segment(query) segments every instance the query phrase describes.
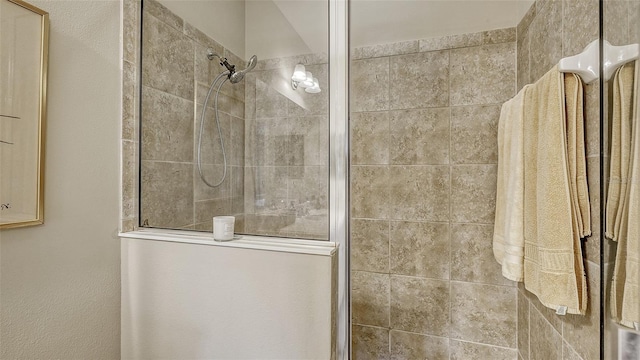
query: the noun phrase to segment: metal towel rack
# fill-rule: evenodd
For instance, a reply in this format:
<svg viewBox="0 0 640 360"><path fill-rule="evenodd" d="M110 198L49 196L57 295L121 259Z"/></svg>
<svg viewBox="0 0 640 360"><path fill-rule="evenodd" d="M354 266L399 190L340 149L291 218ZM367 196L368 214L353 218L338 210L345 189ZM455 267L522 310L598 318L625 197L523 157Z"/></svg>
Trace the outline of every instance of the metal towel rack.
<svg viewBox="0 0 640 360"><path fill-rule="evenodd" d="M585 83L589 84L599 79L599 41L595 40L587 46L583 52L577 55L561 59L558 66L560 72L570 72L579 75ZM604 51L603 71L605 80L609 80L619 66L639 58L640 48L639 44L633 44L622 46L612 46L607 40L603 41Z"/></svg>

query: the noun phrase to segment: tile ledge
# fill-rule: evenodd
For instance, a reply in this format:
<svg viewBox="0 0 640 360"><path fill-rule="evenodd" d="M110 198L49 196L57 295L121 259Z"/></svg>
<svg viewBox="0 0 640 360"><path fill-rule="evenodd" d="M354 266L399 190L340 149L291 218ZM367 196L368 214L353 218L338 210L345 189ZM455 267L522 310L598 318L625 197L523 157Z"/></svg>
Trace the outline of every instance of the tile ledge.
<svg viewBox="0 0 640 360"><path fill-rule="evenodd" d="M319 240L311 240L269 237L249 235L242 235L241 239L224 242L214 241L211 233L200 233L192 231L160 229L139 229L134 231L118 233L118 237L123 238L145 240L174 242L203 245L237 248L268 251L326 256L331 256L337 251L338 243Z"/></svg>

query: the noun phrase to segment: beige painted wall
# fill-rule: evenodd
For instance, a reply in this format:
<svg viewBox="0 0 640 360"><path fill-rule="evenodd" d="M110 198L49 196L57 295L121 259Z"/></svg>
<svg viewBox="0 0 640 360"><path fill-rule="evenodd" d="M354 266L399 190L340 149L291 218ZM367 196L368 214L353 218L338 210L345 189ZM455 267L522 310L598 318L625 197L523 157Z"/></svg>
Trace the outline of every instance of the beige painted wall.
<svg viewBox="0 0 640 360"><path fill-rule="evenodd" d="M116 1L30 1L50 14L51 25L50 40L48 124L47 128L45 196L45 225L35 227L0 231L2 251L0 257L1 358L63 359L115 359L120 357L120 245L116 236L119 216L119 192L120 62L120 3Z"/></svg>

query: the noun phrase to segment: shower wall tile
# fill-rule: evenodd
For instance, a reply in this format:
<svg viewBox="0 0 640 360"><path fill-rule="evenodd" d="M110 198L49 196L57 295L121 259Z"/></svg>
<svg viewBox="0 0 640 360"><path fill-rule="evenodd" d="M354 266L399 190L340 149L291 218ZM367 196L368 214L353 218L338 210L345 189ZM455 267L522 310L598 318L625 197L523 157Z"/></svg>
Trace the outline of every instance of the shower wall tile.
<svg viewBox="0 0 640 360"><path fill-rule="evenodd" d="M497 163L497 152L498 148L497 144L498 122L500 114L500 106L496 105L484 105L480 106L451 107L451 153L452 163L459 164L493 164Z"/></svg>
<svg viewBox="0 0 640 360"><path fill-rule="evenodd" d="M352 255L350 261L351 269L355 271L366 271L382 273L389 273L390 256L389 253L389 221L383 220L351 219L351 232L350 247Z"/></svg>
<svg viewBox="0 0 640 360"><path fill-rule="evenodd" d="M289 165L308 166L316 166L328 164L328 125L328 118L325 116L307 116L303 117L298 117L290 118L289 134L291 149L288 150L289 154Z"/></svg>
<svg viewBox="0 0 640 360"><path fill-rule="evenodd" d="M390 297L390 278L389 274L380 274L368 272L364 272L352 271L351 276L352 289L351 293L352 319L354 324L387 327L389 326L389 313L390 309L389 305Z"/></svg>
<svg viewBox="0 0 640 360"><path fill-rule="evenodd" d="M143 190L141 194L141 222L153 227L164 227L177 228L192 224L194 220L193 213L194 202L193 197L193 165L189 163L179 163L152 161L143 161L141 165L141 185Z"/></svg>
<svg viewBox="0 0 640 360"><path fill-rule="evenodd" d="M142 69L142 84L155 89L178 96L184 99L193 100L194 94L194 64L193 60L194 46L192 41L179 30L171 27L144 12L142 39L143 45L142 60L145 65Z"/></svg>
<svg viewBox="0 0 640 360"><path fill-rule="evenodd" d="M563 56L572 56L581 53L587 45L599 37L599 5L597 0L565 0L563 3L563 18L562 22L563 30Z"/></svg>
<svg viewBox="0 0 640 360"><path fill-rule="evenodd" d="M449 51L438 51L398 56L390 58L390 109L405 109L448 106L449 102L448 92L449 82Z"/></svg>
<svg viewBox="0 0 640 360"><path fill-rule="evenodd" d="M529 30L525 29L521 35L522 36L518 36L517 46L517 90L520 91L524 86L533 82L530 76L530 41ZM535 9L535 5L530 8Z"/></svg>
<svg viewBox="0 0 640 360"><path fill-rule="evenodd" d="M366 113L353 113L350 118L351 128L351 143L350 141L352 155L351 160L352 164L359 165L389 164L390 130L389 112L368 112Z"/></svg>
<svg viewBox="0 0 640 360"><path fill-rule="evenodd" d="M231 142L229 141L231 133L231 117L225 113L219 111L217 120L213 109L208 108L205 114L205 120L201 137L201 158L202 164L224 164L224 158L222 148L223 144L228 163L232 160L231 156L233 151ZM200 134L202 106L197 104L196 110L195 125L196 131L191 130L190 136L192 137L191 143L192 144L192 154L189 158L189 160L193 159L197 162L198 141L199 143ZM218 129L218 124L222 135L222 143ZM158 107L159 112L163 109ZM193 114L191 119L193 124Z"/></svg>
<svg viewBox="0 0 640 360"><path fill-rule="evenodd" d="M355 218L387 219L390 213L389 208L390 196L389 192L390 180L390 170L388 166L353 166L351 169L351 214Z"/></svg>
<svg viewBox="0 0 640 360"><path fill-rule="evenodd" d="M530 320L529 309L530 303L523 291L524 290L518 289L517 296L517 347L520 354L524 360L529 360L529 318Z"/></svg>
<svg viewBox="0 0 640 360"><path fill-rule="evenodd" d="M354 49L351 58L354 60L381 57L414 53L418 52L419 49L418 40L409 40L411 41L406 41L387 44L359 47Z"/></svg>
<svg viewBox="0 0 640 360"><path fill-rule="evenodd" d="M390 331L390 342L391 360L419 359L442 360L449 360L449 342L448 338L423 335L394 330Z"/></svg>
<svg viewBox="0 0 640 360"><path fill-rule="evenodd" d="M145 117L142 123L142 151L141 156L143 160L154 160L192 162L194 144L193 139L194 129L193 102L154 89L143 85L143 93L142 110Z"/></svg>
<svg viewBox="0 0 640 360"><path fill-rule="evenodd" d="M531 304L531 311L537 310L546 320L558 333L562 333L563 318L558 315L556 315L555 310L548 308L542 304L536 296L530 293L529 292Z"/></svg>
<svg viewBox="0 0 640 360"><path fill-rule="evenodd" d="M412 221L449 221L449 190L450 182L448 166L391 166L388 177L389 199L382 205L388 209L388 215L391 219Z"/></svg>
<svg viewBox="0 0 640 360"><path fill-rule="evenodd" d="M585 259L596 263L600 263L600 250L601 246L600 241L601 232L600 213L601 192L600 187L600 156L587 157L587 178L589 193L589 198L591 205L591 225L592 235L581 240L584 242L583 251L583 255Z"/></svg>
<svg viewBox="0 0 640 360"><path fill-rule="evenodd" d="M219 62L217 58L212 61L207 58L207 50L210 49L216 54L220 56L224 56L224 47L219 43L194 26L187 22L185 22L183 28L183 33L199 45L198 47L203 51L199 52L196 52L196 58L206 60L207 64L211 63L215 64L219 66ZM222 72L222 68L220 66L220 72Z"/></svg>
<svg viewBox="0 0 640 360"><path fill-rule="evenodd" d="M562 359L565 360L583 360L574 349L569 346L566 342L563 342L563 355Z"/></svg>
<svg viewBox="0 0 640 360"><path fill-rule="evenodd" d="M587 288L589 295L586 316L578 315L568 314L564 320L563 330L562 334L565 341L584 359L596 359L599 357L600 343L592 339L599 339L600 310L600 265L587 260L585 267L588 284Z"/></svg>
<svg viewBox="0 0 640 360"><path fill-rule="evenodd" d="M136 143L132 141L124 140L122 142L122 167L123 175L122 188L122 217L127 219L134 218L137 214L137 208L136 175L136 162L137 158Z"/></svg>
<svg viewBox="0 0 640 360"><path fill-rule="evenodd" d="M244 103L241 101L232 97L226 95L221 91L219 95L218 102L219 108L223 112L225 112L232 116L240 118L244 118Z"/></svg>
<svg viewBox="0 0 640 360"><path fill-rule="evenodd" d="M638 26L629 26L628 19L628 1L611 0L603 1L603 12L607 20L603 30L603 38L612 44L617 46L624 45L629 43L629 29Z"/></svg>
<svg viewBox="0 0 640 360"><path fill-rule="evenodd" d="M350 70L351 84L351 94L350 98L351 104L351 111L355 112L389 110L389 65L390 61L388 57L384 58L380 58L352 61Z"/></svg>
<svg viewBox="0 0 640 360"><path fill-rule="evenodd" d="M439 336L449 336L449 281L426 279L391 275L391 310L390 314L391 328L415 333Z"/></svg>
<svg viewBox="0 0 640 360"><path fill-rule="evenodd" d="M287 103L288 99L274 89L270 84L270 76L264 75L256 79L256 119L279 118L287 115Z"/></svg>
<svg viewBox="0 0 640 360"><path fill-rule="evenodd" d="M487 45L451 50L451 105L501 104L515 95L515 53L515 43L508 43Z"/></svg>
<svg viewBox="0 0 640 360"><path fill-rule="evenodd" d="M541 10L538 8L536 17L533 21L529 29L530 37L530 77L531 81L535 81L540 78L550 70L562 57L562 2L558 1L551 1Z"/></svg>
<svg viewBox="0 0 640 360"><path fill-rule="evenodd" d="M448 108L436 108L432 109L389 111L389 123L394 125L390 127L390 147L389 151L390 163L396 165L410 165L449 164L449 156L450 112Z"/></svg>
<svg viewBox="0 0 640 360"><path fill-rule="evenodd" d="M308 201L308 205L303 205L310 211L318 211L322 210L326 212L328 208L327 198L328 190L328 165L322 165L320 166L310 166L288 167L288 195L289 205L293 201L295 205L302 205Z"/></svg>
<svg viewBox="0 0 640 360"><path fill-rule="evenodd" d="M126 0L122 2L123 6L123 27L122 31L123 39L123 63L137 64L138 60L140 35L139 27L141 15L141 0Z"/></svg>
<svg viewBox="0 0 640 360"><path fill-rule="evenodd" d="M451 279L454 280L477 283L501 285L515 286L515 283L502 276L501 266L497 262L494 257L492 244L493 236L493 225L459 224L452 224L451 237L451 257L450 261L451 269Z"/></svg>
<svg viewBox="0 0 640 360"><path fill-rule="evenodd" d="M497 180L497 165L460 165L451 167L451 213L452 221L459 222L493 224L495 213L495 204Z"/></svg>
<svg viewBox="0 0 640 360"><path fill-rule="evenodd" d="M536 15L536 7L534 3L528 10L520 21L516 27L516 33L518 38L520 38L529 27Z"/></svg>
<svg viewBox="0 0 640 360"><path fill-rule="evenodd" d="M136 102L137 76L135 64L125 61L123 63L122 111L122 139L126 140L137 141L138 139L136 117L137 117L136 110Z"/></svg>
<svg viewBox="0 0 640 360"><path fill-rule="evenodd" d="M196 201L218 199L223 198L227 198L231 196L231 174L229 171L227 174L221 185L216 187L208 187L201 178L196 164L193 169L194 173L193 177L194 181L194 200ZM216 165L208 164L202 164L201 168L203 176L210 184L218 184L222 178L224 171L224 166L221 164Z"/></svg>
<svg viewBox="0 0 640 360"><path fill-rule="evenodd" d="M584 86L584 92L585 104L584 108L585 114L585 136L586 140L585 149L587 156L600 156L600 93L599 95L600 87L598 83L597 83ZM606 150L609 146L608 141L608 137L605 137L603 146Z"/></svg>
<svg viewBox="0 0 640 360"><path fill-rule="evenodd" d="M244 166L244 159L245 143L244 139L245 133L245 121L241 118L233 117L233 115L230 119L230 136L227 141L228 144L230 141L230 155L228 161L230 165L237 166Z"/></svg>
<svg viewBox="0 0 640 360"><path fill-rule="evenodd" d="M453 340L450 340L450 347L451 355L450 360L486 359L497 360L517 360L517 350L497 347L479 344Z"/></svg>
<svg viewBox="0 0 640 360"><path fill-rule="evenodd" d="M218 216L227 215L231 214L231 198L220 198L222 199L217 199L200 201L196 201L194 209L195 215L195 222L200 223L204 222L211 221L214 216Z"/></svg>
<svg viewBox="0 0 640 360"><path fill-rule="evenodd" d="M435 223L392 221L390 225L389 236L391 273L395 274L440 279L449 279L449 254L450 250L449 239L449 225L445 223Z"/></svg>
<svg viewBox="0 0 640 360"><path fill-rule="evenodd" d="M153 0L144 0L144 11L147 12L154 17L175 29L182 31L183 27L183 20L157 1ZM144 21L148 20L144 17Z"/></svg>
<svg viewBox="0 0 640 360"><path fill-rule="evenodd" d="M252 160L247 163L257 166L283 166L290 165L289 159L287 155L287 150L290 138L288 135L289 122L287 118L277 118L275 119L257 120L248 122L246 125L249 129L247 139L247 150L249 153L248 158Z"/></svg>
<svg viewBox="0 0 640 360"><path fill-rule="evenodd" d="M516 348L516 327L517 323L516 288L511 287L458 282L451 282L451 338L511 348Z"/></svg>
<svg viewBox="0 0 640 360"><path fill-rule="evenodd" d="M533 359L558 360L562 359L562 337L545 319L536 309L531 308L530 319L530 358Z"/></svg>
<svg viewBox="0 0 640 360"><path fill-rule="evenodd" d="M352 325L352 355L353 360L369 360L373 359L380 360L390 360L389 343L389 329L365 326Z"/></svg>
<svg viewBox="0 0 640 360"><path fill-rule="evenodd" d="M491 44L495 44L515 41L516 37L516 28L505 28L503 29L499 29L480 32L467 34L452 35L425 39L420 40L419 45L420 52L459 48Z"/></svg>

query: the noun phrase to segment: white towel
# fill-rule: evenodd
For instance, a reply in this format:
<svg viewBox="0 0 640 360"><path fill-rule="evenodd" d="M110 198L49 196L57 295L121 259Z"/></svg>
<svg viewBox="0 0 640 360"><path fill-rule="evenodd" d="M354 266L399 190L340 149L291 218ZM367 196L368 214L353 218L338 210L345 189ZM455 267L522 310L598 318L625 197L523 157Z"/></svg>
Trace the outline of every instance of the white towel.
<svg viewBox="0 0 640 360"><path fill-rule="evenodd" d="M523 173L524 163L523 138L523 104L524 94L529 85L527 85L512 99L503 104L499 120L498 135L498 164L496 208L493 241L493 250L495 258L502 267L502 273L505 278L515 281L523 281L524 259L524 231L523 216L524 194L524 177Z"/></svg>

